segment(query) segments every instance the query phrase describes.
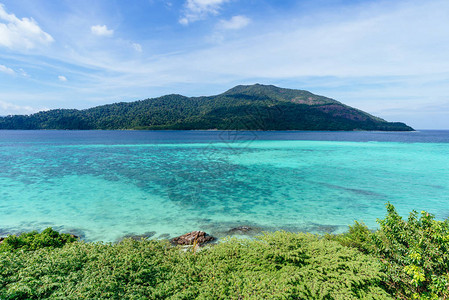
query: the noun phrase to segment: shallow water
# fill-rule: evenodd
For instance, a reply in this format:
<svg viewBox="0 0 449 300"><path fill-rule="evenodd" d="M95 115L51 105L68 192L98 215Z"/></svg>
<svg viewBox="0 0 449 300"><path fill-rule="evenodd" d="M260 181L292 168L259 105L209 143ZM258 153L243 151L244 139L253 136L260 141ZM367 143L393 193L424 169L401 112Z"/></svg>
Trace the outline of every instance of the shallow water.
<svg viewBox="0 0 449 300"><path fill-rule="evenodd" d="M427 210L440 219L449 217L449 131L428 131L395 133L375 132L267 132L177 131L0 131L0 234L51 227L80 234L88 241L114 241L127 234L155 231L154 237L179 235L192 230L205 230L220 237L235 226L247 225L266 230L280 229L316 232L342 232L355 220L362 220L372 228L376 228L376 219L385 216L385 203L390 201L404 217L412 210Z"/></svg>

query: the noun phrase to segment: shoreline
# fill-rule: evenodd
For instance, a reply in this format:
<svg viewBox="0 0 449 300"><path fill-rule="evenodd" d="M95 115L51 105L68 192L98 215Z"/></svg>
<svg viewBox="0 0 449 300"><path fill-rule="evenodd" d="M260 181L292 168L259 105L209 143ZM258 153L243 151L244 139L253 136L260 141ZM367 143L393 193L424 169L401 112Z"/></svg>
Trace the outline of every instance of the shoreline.
<svg viewBox="0 0 449 300"><path fill-rule="evenodd" d="M218 241L222 240L228 237L235 237L246 239L251 239L263 233L271 233L281 231L295 233L306 233L322 235L327 234L338 234L346 232L348 225L333 225L311 223L303 227L294 226L286 227L281 227L261 226L254 224L250 224L230 226L224 226L199 228L191 230L187 229L182 233L178 235L173 235L166 233L153 231L133 232L125 233L117 237L114 240L106 241L102 239L91 240L84 230L74 228L70 230L63 230L64 226L53 226L49 225L45 227L33 228L27 228L22 230L6 229L0 228L0 238L5 238L13 235L17 236L21 234L35 231L39 233L47 228L51 228L62 234L67 234L75 236L81 241L89 243L117 243L127 238L135 240L169 240L189 232L202 231L214 237Z"/></svg>
<svg viewBox="0 0 449 300"><path fill-rule="evenodd" d="M362 130L358 129L346 130L342 130L338 129L334 130L330 129L326 130L318 130L296 129L273 130L259 129L0 129L0 131L79 131L83 132L88 131L143 131L141 132L150 131L160 132L169 131L191 131L195 132L199 131L214 132L221 132L219 131L228 132L394 132L398 133L403 132L417 132L422 131L421 129L403 130ZM436 131L445 131L449 130L449 129L425 129L423 130Z"/></svg>

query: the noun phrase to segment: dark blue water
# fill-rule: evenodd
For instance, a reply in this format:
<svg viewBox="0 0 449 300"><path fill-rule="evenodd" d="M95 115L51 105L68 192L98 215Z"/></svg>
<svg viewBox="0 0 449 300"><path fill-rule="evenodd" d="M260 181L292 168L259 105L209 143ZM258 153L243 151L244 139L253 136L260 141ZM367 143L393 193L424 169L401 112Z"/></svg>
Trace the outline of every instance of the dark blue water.
<svg viewBox="0 0 449 300"><path fill-rule="evenodd" d="M372 132L360 131L253 131L215 131L211 130L203 131L112 131L63 131L59 130L47 131L0 130L0 142L17 143L49 143L72 144L139 144L154 143L179 142L183 143L188 142L192 143L197 142L237 142L241 140L300 140L323 141L342 141L365 142L371 141L386 142L417 143L449 143L449 130L425 130L410 132L384 132L376 131Z"/></svg>

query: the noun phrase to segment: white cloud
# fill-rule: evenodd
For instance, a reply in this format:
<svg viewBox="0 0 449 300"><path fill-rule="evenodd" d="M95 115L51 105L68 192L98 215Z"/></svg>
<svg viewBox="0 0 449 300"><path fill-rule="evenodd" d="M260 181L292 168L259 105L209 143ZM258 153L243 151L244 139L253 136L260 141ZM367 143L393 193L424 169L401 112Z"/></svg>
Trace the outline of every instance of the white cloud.
<svg viewBox="0 0 449 300"><path fill-rule="evenodd" d="M21 68L17 69L16 71L4 65L0 65L0 72L5 73L9 75L17 75L17 74L23 77L30 77L30 76L26 71Z"/></svg>
<svg viewBox="0 0 449 300"><path fill-rule="evenodd" d="M60 75L58 76L58 80L63 81L61 82L66 82L67 80L68 79L64 76Z"/></svg>
<svg viewBox="0 0 449 300"><path fill-rule="evenodd" d="M25 18L19 19L13 14L8 14L5 10L4 5L0 3L0 46L6 47L12 49L33 49L40 45L47 45L54 41L52 36L42 30L34 19L30 18Z"/></svg>
<svg viewBox="0 0 449 300"><path fill-rule="evenodd" d="M229 2L229 0L187 0L184 5L185 8L184 15L178 22L183 25L188 25L188 24L205 18L209 15L217 15L221 7L224 3Z"/></svg>
<svg viewBox="0 0 449 300"><path fill-rule="evenodd" d="M180 19L179 18L179 23L182 25L187 25L189 24L189 20L185 17Z"/></svg>
<svg viewBox="0 0 449 300"><path fill-rule="evenodd" d="M38 110L29 106L22 106L3 101L0 100L0 111L1 115L5 115L24 114L29 114L34 113Z"/></svg>
<svg viewBox="0 0 449 300"><path fill-rule="evenodd" d="M24 77L30 77L30 76L26 71L21 68L18 70L18 72L19 74Z"/></svg>
<svg viewBox="0 0 449 300"><path fill-rule="evenodd" d="M213 74L237 79L242 78L269 78L273 79L296 78L303 76L400 76L445 73L449 68L449 29L446 12L449 8L449 1L415 2L405 1L400 5L392 4L388 1L376 4L371 7L366 5L352 8L344 15L329 13L313 16L317 21L310 25L310 18L289 21L288 28L283 21L271 22L268 28L261 28L261 33L230 40L225 43L202 49L169 60L179 69L184 69L186 74Z"/></svg>
<svg viewBox="0 0 449 300"><path fill-rule="evenodd" d="M108 29L106 25L96 25L91 27L91 31L94 35L110 37L114 34L114 30L110 29Z"/></svg>
<svg viewBox="0 0 449 300"><path fill-rule="evenodd" d="M14 70L10 68L5 66L6 65L0 65L0 72L5 73L9 75L14 75L16 74Z"/></svg>
<svg viewBox="0 0 449 300"><path fill-rule="evenodd" d="M142 47L141 45L137 43L133 43L132 46L134 49L134 50L138 52L142 52Z"/></svg>
<svg viewBox="0 0 449 300"><path fill-rule="evenodd" d="M237 15L228 20L222 20L218 23L218 27L221 29L228 30L237 30L246 27L251 21L248 17L240 15Z"/></svg>

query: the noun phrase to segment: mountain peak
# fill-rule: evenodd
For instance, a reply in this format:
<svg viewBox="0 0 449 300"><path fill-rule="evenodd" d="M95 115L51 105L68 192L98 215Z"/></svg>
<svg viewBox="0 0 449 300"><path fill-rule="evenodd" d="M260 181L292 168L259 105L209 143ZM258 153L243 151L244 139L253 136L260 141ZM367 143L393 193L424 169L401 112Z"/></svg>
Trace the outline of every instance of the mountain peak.
<svg viewBox="0 0 449 300"><path fill-rule="evenodd" d="M316 95L308 91L295 89L282 88L272 85L265 85L257 83L252 85L239 85L229 90L222 94L222 96L241 97L247 97L255 99L259 99L262 97L269 99L273 99L279 101L293 102L297 104L312 105L335 104L341 104L341 103L333 99L322 96Z"/></svg>
<svg viewBox="0 0 449 300"><path fill-rule="evenodd" d="M223 93L223 95L240 94L246 94L251 93L251 94L255 93L272 92L279 92L283 89L273 85L265 85L257 83L256 84L248 85L238 85L234 87Z"/></svg>

